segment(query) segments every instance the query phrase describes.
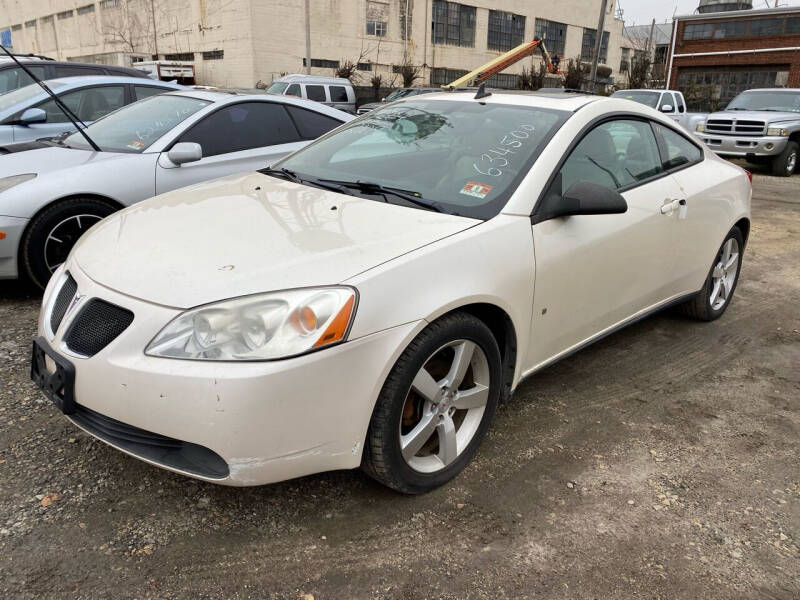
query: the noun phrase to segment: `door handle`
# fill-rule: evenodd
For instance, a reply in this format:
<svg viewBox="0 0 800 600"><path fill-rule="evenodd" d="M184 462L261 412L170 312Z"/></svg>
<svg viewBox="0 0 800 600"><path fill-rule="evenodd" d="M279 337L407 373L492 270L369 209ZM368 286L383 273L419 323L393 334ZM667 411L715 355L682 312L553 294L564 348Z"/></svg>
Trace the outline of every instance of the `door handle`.
<svg viewBox="0 0 800 600"><path fill-rule="evenodd" d="M677 209L682 209L682 212L685 212L685 208L687 203L685 199L679 199L671 200L667 199L660 209L661 214L667 215L673 213L671 212Z"/></svg>

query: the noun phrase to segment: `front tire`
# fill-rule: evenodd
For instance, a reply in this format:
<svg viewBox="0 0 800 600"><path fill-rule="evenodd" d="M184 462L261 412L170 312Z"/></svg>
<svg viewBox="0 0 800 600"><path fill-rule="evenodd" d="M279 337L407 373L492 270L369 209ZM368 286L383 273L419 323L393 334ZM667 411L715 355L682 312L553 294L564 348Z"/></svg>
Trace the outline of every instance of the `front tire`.
<svg viewBox="0 0 800 600"><path fill-rule="evenodd" d="M429 325L412 341L397 361L385 382L374 409L367 434L362 467L371 477L393 489L408 494L420 494L441 486L461 472L475 453L491 421L500 396L502 372L500 351L492 332L483 322L469 314L457 312L445 316Z"/></svg>
<svg viewBox="0 0 800 600"><path fill-rule="evenodd" d="M50 277L57 267L65 261L70 251L80 236L93 225L115 211L114 207L103 201L92 198L72 198L57 203L45 209L33 219L24 236L20 247L21 253L21 264L29 279L40 289L44 289Z"/></svg>
<svg viewBox="0 0 800 600"><path fill-rule="evenodd" d="M741 267L744 244L743 235L738 227L733 227L726 237L717 253L708 276L701 291L694 297L679 307L684 314L703 321L711 321L717 319L724 313L731 301L737 284Z"/></svg>
<svg viewBox="0 0 800 600"><path fill-rule="evenodd" d="M800 146L797 142L789 141L782 153L775 157L772 162L772 167L773 175L777 176L790 177L798 166L798 157L800 154Z"/></svg>

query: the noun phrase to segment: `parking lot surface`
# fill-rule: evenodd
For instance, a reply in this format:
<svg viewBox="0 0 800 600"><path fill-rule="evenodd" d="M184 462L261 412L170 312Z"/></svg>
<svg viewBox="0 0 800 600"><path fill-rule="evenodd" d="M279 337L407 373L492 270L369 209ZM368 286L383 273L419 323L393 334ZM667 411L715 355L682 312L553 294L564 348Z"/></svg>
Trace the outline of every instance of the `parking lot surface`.
<svg viewBox="0 0 800 600"><path fill-rule="evenodd" d="M492 598L619 598L800 599L800 176L785 180L756 174L754 185L753 226L735 299L722 319L705 325L668 312L651 317L551 367L521 384L512 400L501 407L477 457L455 481L425 497L403 497L383 488L358 471L329 473L259 488L226 488L198 482L147 465L110 448L75 429L28 381L28 360L40 299L16 283L0 283L0 597L14 598Z"/></svg>

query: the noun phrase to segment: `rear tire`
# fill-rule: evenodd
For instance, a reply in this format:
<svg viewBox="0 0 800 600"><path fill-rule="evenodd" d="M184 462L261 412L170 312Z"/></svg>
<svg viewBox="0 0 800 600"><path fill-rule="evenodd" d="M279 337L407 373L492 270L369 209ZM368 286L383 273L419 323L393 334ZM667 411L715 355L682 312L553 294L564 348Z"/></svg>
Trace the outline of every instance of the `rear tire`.
<svg viewBox="0 0 800 600"><path fill-rule="evenodd" d="M71 198L49 206L33 219L23 237L20 247L20 262L30 281L40 289L44 289L53 271L63 262L79 237L93 225L105 217L113 213L116 209L108 203L94 198Z"/></svg>
<svg viewBox="0 0 800 600"><path fill-rule="evenodd" d="M494 414L502 387L502 369L500 352L496 341L489 328L480 320L470 314L457 312L445 316L429 325L412 341L394 365L377 400L367 433L362 464L363 470L376 480L393 489L406 494L419 494L438 488L461 472L476 452Z"/></svg>
<svg viewBox="0 0 800 600"><path fill-rule="evenodd" d="M712 321L720 317L724 313L731 301L738 281L741 268L744 245L743 235L738 227L733 227L726 237L718 251L703 287L698 294L678 307L683 314L702 321Z"/></svg>
<svg viewBox="0 0 800 600"><path fill-rule="evenodd" d="M790 177L796 169L798 164L798 157L800 154L800 146L797 142L789 141L783 152L775 157L772 162L772 169L773 175L777 176Z"/></svg>

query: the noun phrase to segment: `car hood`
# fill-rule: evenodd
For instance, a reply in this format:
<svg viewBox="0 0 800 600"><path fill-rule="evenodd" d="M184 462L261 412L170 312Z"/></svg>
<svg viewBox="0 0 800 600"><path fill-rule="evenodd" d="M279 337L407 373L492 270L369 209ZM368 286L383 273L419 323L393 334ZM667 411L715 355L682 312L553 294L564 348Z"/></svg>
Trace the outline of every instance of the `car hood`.
<svg viewBox="0 0 800 600"><path fill-rule="evenodd" d="M117 291L153 303L179 308L187 308L222 299L260 292L340 283L364 271L430 243L472 227L482 221L360 198L284 181L258 173L235 175L177 190L137 204L105 219L80 240L73 251L73 259L92 280Z"/></svg>
<svg viewBox="0 0 800 600"><path fill-rule="evenodd" d="M739 110L735 111L724 111L713 113L707 116L710 120L720 118L725 119L748 120L762 120L768 123L780 122L789 120L800 121L800 113L792 112L760 111L750 111Z"/></svg>
<svg viewBox="0 0 800 600"><path fill-rule="evenodd" d="M39 147L39 142L14 144L2 147L11 153L5 153L0 148L0 178L27 173L36 173L40 176L49 173L62 170L67 170L87 164L120 159L131 155L126 153L104 152L96 152L85 150L72 149L58 146Z"/></svg>

